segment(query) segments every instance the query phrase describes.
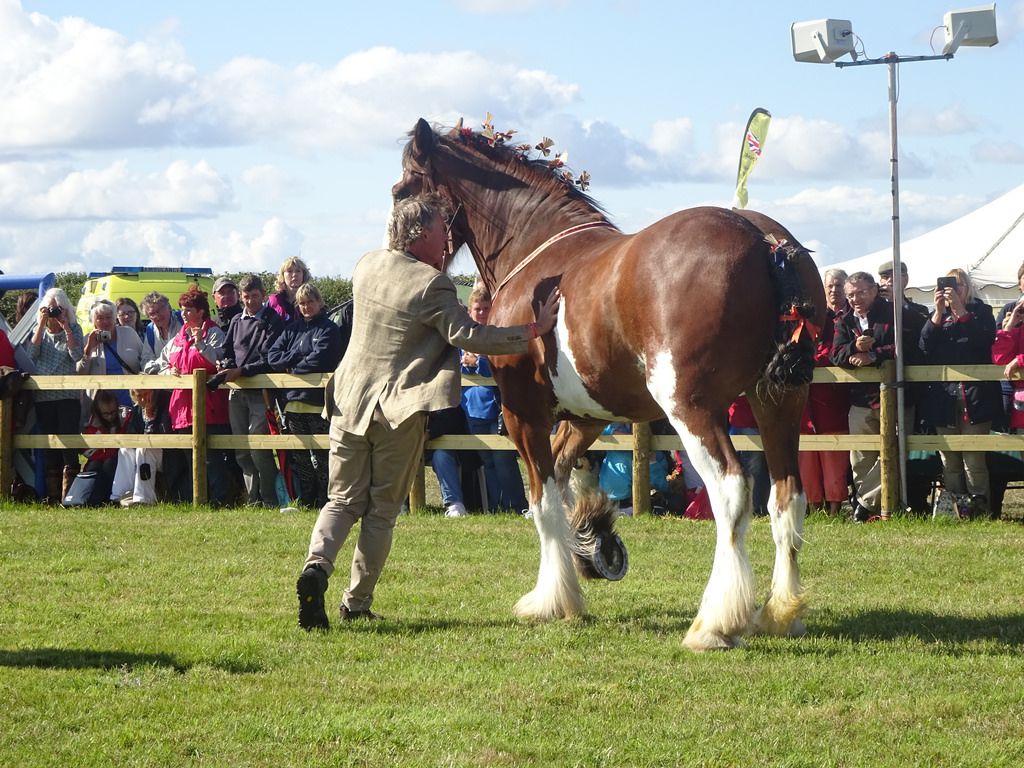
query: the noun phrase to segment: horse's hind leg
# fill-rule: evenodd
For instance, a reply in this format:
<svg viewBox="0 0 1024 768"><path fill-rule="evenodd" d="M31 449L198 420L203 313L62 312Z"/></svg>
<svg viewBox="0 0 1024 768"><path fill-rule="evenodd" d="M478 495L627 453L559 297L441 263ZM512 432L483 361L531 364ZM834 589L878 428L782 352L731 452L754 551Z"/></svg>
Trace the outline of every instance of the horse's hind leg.
<svg viewBox="0 0 1024 768"><path fill-rule="evenodd" d="M584 612L585 603L575 566L570 545L572 533L567 517L562 491L556 484L549 432L545 424L531 424L519 419L506 410L505 415L510 434L524 459L529 473L530 503L534 523L540 539L540 562L536 586L519 600L514 609L516 614L523 617L544 620L577 616Z"/></svg>
<svg viewBox="0 0 1024 768"><path fill-rule="evenodd" d="M800 616L805 607L805 597L799 581L798 555L803 539L803 526L807 503L801 484L798 465L799 427L806 399L807 386L785 389L776 401L753 392L747 394L758 423L773 484L768 506L776 552L770 593L768 599L755 618L753 630L764 634L798 636L805 632Z"/></svg>
<svg viewBox="0 0 1024 768"><path fill-rule="evenodd" d="M552 447L556 483L563 493L567 505L571 508L576 502L576 493L570 482L579 460L604 428L607 422L584 420L571 421L565 419L559 423Z"/></svg>
<svg viewBox="0 0 1024 768"><path fill-rule="evenodd" d="M716 544L711 574L703 595L699 610L683 643L692 650L729 649L737 646L746 632L754 610L754 583L752 570L745 546L745 534L752 516L751 481L742 468L725 427L727 420L724 412L716 412L688 403L678 404L675 397L675 378L662 376L656 370L648 383L651 393L667 415L682 441L688 457L704 481L708 492L716 523Z"/></svg>

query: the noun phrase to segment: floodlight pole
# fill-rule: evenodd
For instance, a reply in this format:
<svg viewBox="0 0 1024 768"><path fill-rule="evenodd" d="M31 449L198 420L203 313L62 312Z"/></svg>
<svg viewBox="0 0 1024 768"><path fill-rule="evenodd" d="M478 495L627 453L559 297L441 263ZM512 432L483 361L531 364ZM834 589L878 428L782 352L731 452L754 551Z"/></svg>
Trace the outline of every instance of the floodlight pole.
<svg viewBox="0 0 1024 768"><path fill-rule="evenodd" d="M904 410L906 397L904 375L903 323L902 310L904 290L900 249L900 232L897 109L898 94L897 89L897 66L901 63L938 60L952 60L954 53L929 56L900 56L891 52L878 59L863 59L847 62L834 61L837 68L883 64L888 66L888 82L892 211L892 230L893 276L899 287L899 297L894 294L892 298L894 321L897 400L897 431L900 475L900 500L903 508L907 508L907 467L906 428ZM882 510L882 517L888 516L893 510Z"/></svg>

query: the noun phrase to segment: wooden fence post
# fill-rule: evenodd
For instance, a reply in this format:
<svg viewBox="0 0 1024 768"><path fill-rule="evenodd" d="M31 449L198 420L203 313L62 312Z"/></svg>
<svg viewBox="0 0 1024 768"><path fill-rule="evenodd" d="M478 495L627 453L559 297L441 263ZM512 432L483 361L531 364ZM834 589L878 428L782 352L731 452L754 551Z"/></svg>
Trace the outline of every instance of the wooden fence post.
<svg viewBox="0 0 1024 768"><path fill-rule="evenodd" d="M192 460L193 507L198 507L206 504L208 500L207 489L207 433L206 410L207 390L206 386L207 372L201 368L193 371L192 384Z"/></svg>
<svg viewBox="0 0 1024 768"><path fill-rule="evenodd" d="M633 423L632 500L634 514L650 513L651 509L650 497L651 493L650 474L651 430L649 422Z"/></svg>
<svg viewBox="0 0 1024 768"><path fill-rule="evenodd" d="M888 519L895 510L899 509L900 503L899 485L900 481L900 471L897 429L897 391L895 387L896 373L896 362L891 360L883 363L881 367L880 402L880 433L881 515L882 519Z"/></svg>
<svg viewBox="0 0 1024 768"><path fill-rule="evenodd" d="M14 478L13 429L13 398L2 398L0 402L0 498L10 498Z"/></svg>

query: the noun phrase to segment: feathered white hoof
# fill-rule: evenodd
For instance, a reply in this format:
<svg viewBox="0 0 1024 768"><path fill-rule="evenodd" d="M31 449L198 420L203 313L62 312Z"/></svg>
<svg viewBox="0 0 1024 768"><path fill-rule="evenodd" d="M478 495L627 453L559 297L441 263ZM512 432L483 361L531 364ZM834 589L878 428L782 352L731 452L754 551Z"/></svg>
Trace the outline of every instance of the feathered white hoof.
<svg viewBox="0 0 1024 768"><path fill-rule="evenodd" d="M806 607L806 598L801 594L782 599L772 596L765 605L757 611L752 622L752 632L761 635L784 637L803 637L806 633L806 628L800 618Z"/></svg>
<svg viewBox="0 0 1024 768"><path fill-rule="evenodd" d="M540 621L546 621L572 618L583 615L585 611L585 601L581 591L577 589L574 594L570 591L563 590L562 594L555 596L548 590L542 590L538 587L521 597L514 607L515 615L522 618Z"/></svg>
<svg viewBox="0 0 1024 768"><path fill-rule="evenodd" d="M742 638L712 631L705 630L698 625L696 620L689 630L684 640L684 646L695 652L731 650L742 646Z"/></svg>

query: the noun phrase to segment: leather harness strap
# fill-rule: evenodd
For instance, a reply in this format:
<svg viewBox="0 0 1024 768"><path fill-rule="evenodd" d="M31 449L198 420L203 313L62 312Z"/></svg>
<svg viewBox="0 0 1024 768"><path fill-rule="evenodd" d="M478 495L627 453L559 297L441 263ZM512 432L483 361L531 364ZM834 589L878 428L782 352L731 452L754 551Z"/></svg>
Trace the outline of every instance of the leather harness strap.
<svg viewBox="0 0 1024 768"><path fill-rule="evenodd" d="M600 227L615 228L609 221L594 221L572 226L554 235L539 246L509 272L501 281L492 293L492 300L494 300L501 288L505 286L513 277L523 269L536 257L549 246L562 239L587 230Z"/></svg>

